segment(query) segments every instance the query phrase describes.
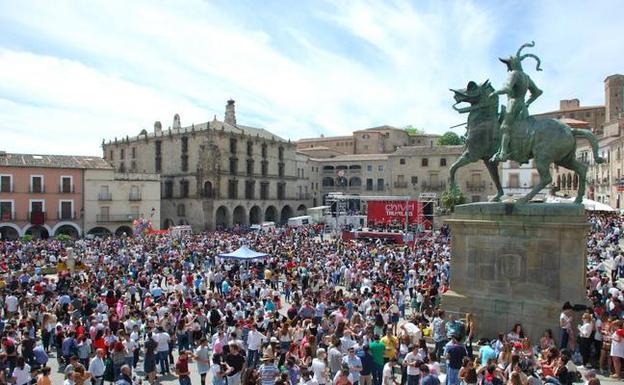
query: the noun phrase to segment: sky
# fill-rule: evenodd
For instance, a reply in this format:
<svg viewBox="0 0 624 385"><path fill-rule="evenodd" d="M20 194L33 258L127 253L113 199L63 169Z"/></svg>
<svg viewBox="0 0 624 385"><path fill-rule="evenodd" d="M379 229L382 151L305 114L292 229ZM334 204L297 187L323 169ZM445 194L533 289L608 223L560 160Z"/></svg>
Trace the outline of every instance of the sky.
<svg viewBox="0 0 624 385"><path fill-rule="evenodd" d="M558 109L560 99L579 98L583 106L604 104L604 77L624 71L624 26L621 22L622 3L618 1L364 1L178 0L166 1L142 0L28 1L0 0L0 150L11 152L101 155L101 141L137 135L143 128L151 132L155 121L161 121L164 129L171 125L175 113L180 114L182 126L223 118L227 99L236 100L237 123L266 129L291 140L322 135L349 135L352 131L385 124L400 127L411 125L433 133L443 133L466 119L450 109L453 102L449 88L463 88L469 80L491 80L495 88L503 86L507 69L496 58L513 54L521 44L534 39L536 46L528 51L541 57L543 72L537 72L530 58L523 66L544 93L530 109L535 113ZM453 131L464 134L461 126Z"/></svg>

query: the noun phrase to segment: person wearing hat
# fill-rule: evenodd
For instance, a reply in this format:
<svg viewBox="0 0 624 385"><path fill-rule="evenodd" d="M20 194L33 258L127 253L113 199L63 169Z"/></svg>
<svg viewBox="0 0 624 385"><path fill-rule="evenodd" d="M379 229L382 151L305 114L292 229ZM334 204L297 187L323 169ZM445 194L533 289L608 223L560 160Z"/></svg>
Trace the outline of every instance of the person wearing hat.
<svg viewBox="0 0 624 385"><path fill-rule="evenodd" d="M262 360L261 358L262 363L258 370L260 377L261 385L274 385L276 380L280 375L279 369L275 366L274 361L272 357L268 355L263 355Z"/></svg>

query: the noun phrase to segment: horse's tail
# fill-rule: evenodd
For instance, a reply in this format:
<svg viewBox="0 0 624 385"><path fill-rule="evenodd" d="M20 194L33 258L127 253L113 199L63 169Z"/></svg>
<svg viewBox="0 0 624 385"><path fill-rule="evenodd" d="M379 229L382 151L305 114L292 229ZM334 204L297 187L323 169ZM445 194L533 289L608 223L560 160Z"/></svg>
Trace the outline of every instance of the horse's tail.
<svg viewBox="0 0 624 385"><path fill-rule="evenodd" d="M573 136L583 137L589 141L592 148L593 153L594 157L596 163L600 164L605 162L605 159L599 156L598 149L598 144L597 140L595 136L591 131L584 129L575 129L573 128L571 129Z"/></svg>

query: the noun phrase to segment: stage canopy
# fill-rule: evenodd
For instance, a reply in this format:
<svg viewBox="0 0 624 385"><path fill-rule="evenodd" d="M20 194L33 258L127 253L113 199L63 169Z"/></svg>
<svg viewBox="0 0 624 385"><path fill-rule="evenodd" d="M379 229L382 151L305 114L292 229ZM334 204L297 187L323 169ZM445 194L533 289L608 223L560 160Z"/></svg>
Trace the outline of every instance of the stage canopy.
<svg viewBox="0 0 624 385"><path fill-rule="evenodd" d="M244 261L249 261L256 260L268 257L268 254L264 253L257 252L248 248L247 246L242 246L237 250L233 252L229 253L219 254L219 257L226 259L234 259Z"/></svg>

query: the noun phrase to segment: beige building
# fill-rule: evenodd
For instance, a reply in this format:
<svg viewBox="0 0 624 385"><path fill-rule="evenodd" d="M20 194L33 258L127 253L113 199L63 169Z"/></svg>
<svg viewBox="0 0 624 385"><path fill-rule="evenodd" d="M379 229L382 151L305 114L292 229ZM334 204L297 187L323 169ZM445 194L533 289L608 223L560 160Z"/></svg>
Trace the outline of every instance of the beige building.
<svg viewBox="0 0 624 385"><path fill-rule="evenodd" d="M418 200L423 193L437 197L445 190L449 176L450 166L462 154L463 146L404 146L389 154L368 154L346 155L329 158L311 160L317 165L312 168L312 177L321 183L315 183L313 193L323 198L330 192L341 192L358 195L393 195L408 196ZM457 175L457 182L469 202L486 201L489 195L494 195L495 189L482 162L478 162L464 167Z"/></svg>
<svg viewBox="0 0 624 385"><path fill-rule="evenodd" d="M144 130L137 136L114 140L103 143L104 157L113 164L118 172L143 172L160 174L161 190L160 217L163 229L174 225L189 224L194 230L213 229L218 226L246 225L269 221L284 223L290 217L303 212L312 203L306 197L302 180L306 179L306 161L296 155L295 144L281 138L264 129L240 125L236 121L234 100L227 101L224 120L220 121L215 118L209 122L182 127L179 115L174 116L172 126L164 131L160 122L155 122L153 132L149 133ZM298 194L301 185L302 196Z"/></svg>
<svg viewBox="0 0 624 385"><path fill-rule="evenodd" d="M154 229L160 229L160 175L151 173L116 173L112 167L108 169L89 169L84 172L84 221L85 231L89 234L103 235L127 233L131 235L133 227L133 220L141 218L150 220Z"/></svg>
<svg viewBox="0 0 624 385"><path fill-rule="evenodd" d="M375 154L387 154L396 151L399 147L408 146L435 146L440 135L430 134L412 134L407 130L385 125L356 131L350 136L343 136L311 138L303 139L297 141L297 150L312 157L322 158L340 155Z"/></svg>

